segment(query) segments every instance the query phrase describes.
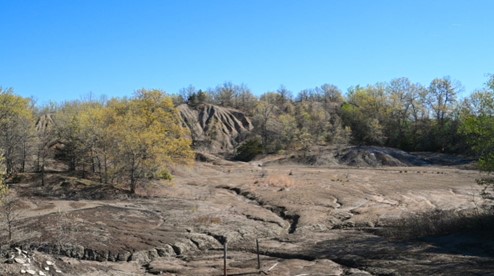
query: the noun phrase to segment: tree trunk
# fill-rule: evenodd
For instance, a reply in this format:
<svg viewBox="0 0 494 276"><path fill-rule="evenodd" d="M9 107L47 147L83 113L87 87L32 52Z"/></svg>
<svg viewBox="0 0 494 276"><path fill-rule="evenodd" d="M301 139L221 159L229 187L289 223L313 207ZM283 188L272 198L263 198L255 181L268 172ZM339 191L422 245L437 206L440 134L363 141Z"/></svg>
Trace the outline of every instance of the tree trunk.
<svg viewBox="0 0 494 276"><path fill-rule="evenodd" d="M41 161L42 162L41 165L41 185L44 186L45 184L45 158L43 157Z"/></svg>
<svg viewBox="0 0 494 276"><path fill-rule="evenodd" d="M136 169L135 165L136 165L135 157L133 156L132 155L130 174L130 190L131 194L135 194L136 190L137 182L136 175Z"/></svg>

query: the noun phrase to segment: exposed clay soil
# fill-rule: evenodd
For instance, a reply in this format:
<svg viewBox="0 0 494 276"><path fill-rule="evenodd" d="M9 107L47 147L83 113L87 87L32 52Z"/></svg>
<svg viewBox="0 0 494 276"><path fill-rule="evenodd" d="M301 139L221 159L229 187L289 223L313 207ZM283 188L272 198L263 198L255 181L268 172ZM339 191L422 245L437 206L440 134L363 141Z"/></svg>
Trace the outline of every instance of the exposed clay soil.
<svg viewBox="0 0 494 276"><path fill-rule="evenodd" d="M130 196L123 190L100 185L59 174L50 175L49 187L40 187L35 176L25 177L21 183L13 184L22 202L14 239L19 247L34 249L37 260L52 260L63 272L55 275L148 275L161 273L165 275L223 275L223 241L228 240L228 275L258 275L255 241L259 240L261 255L261 271L270 275L447 275L489 274L494 270L493 239L471 235L467 233L412 240L399 240L380 235L380 231L407 215L435 209L448 210L463 210L474 209L482 204L475 179L480 176L477 171L463 169L463 163L452 166L440 166L429 164L402 166L355 167L336 163L330 166L318 164L309 165L290 161L290 157L270 158L249 163L235 163L208 157L207 162L197 162L195 166L175 168L175 179L171 182L153 183L139 191L140 197ZM18 275L21 264L0 264L1 275Z"/></svg>

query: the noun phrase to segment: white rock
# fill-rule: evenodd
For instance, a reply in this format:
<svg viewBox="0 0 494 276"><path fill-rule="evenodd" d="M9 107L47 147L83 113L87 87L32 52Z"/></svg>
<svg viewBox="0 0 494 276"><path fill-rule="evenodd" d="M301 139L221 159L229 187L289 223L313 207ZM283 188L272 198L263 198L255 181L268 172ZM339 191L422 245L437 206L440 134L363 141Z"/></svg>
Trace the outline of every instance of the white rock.
<svg viewBox="0 0 494 276"><path fill-rule="evenodd" d="M33 270L27 270L26 272L31 275L35 275L37 273Z"/></svg>
<svg viewBox="0 0 494 276"><path fill-rule="evenodd" d="M51 269L48 267L44 267L44 268L45 271L49 271Z"/></svg>
<svg viewBox="0 0 494 276"><path fill-rule="evenodd" d="M26 260L22 258L14 258L14 261L17 263L21 264L25 264L26 262Z"/></svg>
<svg viewBox="0 0 494 276"><path fill-rule="evenodd" d="M26 270L21 270L20 272L21 274L25 274L26 272Z"/></svg>
<svg viewBox="0 0 494 276"><path fill-rule="evenodd" d="M56 273L62 273L62 271L58 269L57 268Z"/></svg>
<svg viewBox="0 0 494 276"><path fill-rule="evenodd" d="M16 250L18 255L19 255L23 252L22 251L20 248L16 247L15 246L15 250Z"/></svg>
<svg viewBox="0 0 494 276"><path fill-rule="evenodd" d="M39 271L38 275L39 274L41 276L45 276L46 275L43 271Z"/></svg>
<svg viewBox="0 0 494 276"><path fill-rule="evenodd" d="M53 264L53 262L47 260L46 263L47 265L52 266Z"/></svg>

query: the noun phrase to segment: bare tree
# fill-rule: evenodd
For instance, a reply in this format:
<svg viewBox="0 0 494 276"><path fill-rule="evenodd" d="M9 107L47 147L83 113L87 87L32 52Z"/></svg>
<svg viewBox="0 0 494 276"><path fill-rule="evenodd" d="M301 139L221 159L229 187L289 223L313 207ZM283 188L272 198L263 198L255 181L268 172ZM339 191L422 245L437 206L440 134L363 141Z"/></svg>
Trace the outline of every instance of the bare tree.
<svg viewBox="0 0 494 276"><path fill-rule="evenodd" d="M19 201L17 197L14 193L10 192L9 194L2 198L1 203L0 211L2 216L2 220L7 229L8 238L6 242L10 245L12 241L14 230L15 232L16 223L21 213L19 206Z"/></svg>

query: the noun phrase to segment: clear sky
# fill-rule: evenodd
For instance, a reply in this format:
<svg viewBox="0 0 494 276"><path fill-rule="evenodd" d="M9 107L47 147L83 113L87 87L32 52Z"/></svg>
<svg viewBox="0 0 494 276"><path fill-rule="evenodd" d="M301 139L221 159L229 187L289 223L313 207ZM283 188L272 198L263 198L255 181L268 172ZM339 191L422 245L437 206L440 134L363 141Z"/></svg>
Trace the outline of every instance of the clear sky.
<svg viewBox="0 0 494 276"><path fill-rule="evenodd" d="M344 91L352 85L366 85L402 77L427 85L436 77L448 76L463 83L466 93L482 87L487 79L486 73L494 73L494 1L490 0L433 0L340 0L155 0L0 0L0 85L4 88L12 87L17 94L38 99L38 103L79 99L89 94L117 97L129 96L139 88L157 88L172 93L190 85L203 89L211 88L228 81L238 84L245 83L256 95L285 86L294 93L326 83L334 84Z"/></svg>

